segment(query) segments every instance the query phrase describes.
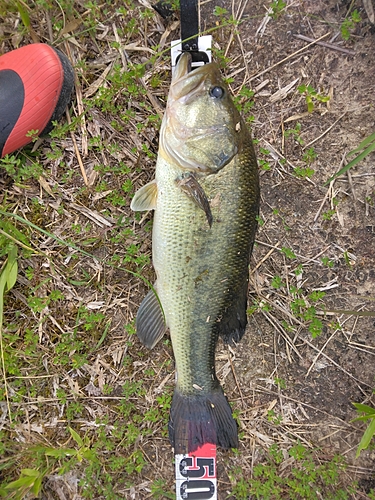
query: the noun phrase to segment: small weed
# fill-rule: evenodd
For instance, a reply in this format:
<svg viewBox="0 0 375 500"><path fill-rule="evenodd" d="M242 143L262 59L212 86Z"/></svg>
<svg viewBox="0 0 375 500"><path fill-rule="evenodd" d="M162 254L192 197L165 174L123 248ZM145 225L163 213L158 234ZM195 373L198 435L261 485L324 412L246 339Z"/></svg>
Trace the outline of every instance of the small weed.
<svg viewBox="0 0 375 500"><path fill-rule="evenodd" d="M259 302L255 300L254 299L253 305L249 306L247 310L247 314L250 316L254 314L259 310L260 306Z"/></svg>
<svg viewBox="0 0 375 500"><path fill-rule="evenodd" d="M267 171L271 169L270 163L266 161L261 159L258 159L258 164L261 169L265 171Z"/></svg>
<svg viewBox="0 0 375 500"><path fill-rule="evenodd" d="M313 303L315 303L324 298L326 294L325 293L325 292L317 290L318 291L314 291L309 294L309 300Z"/></svg>
<svg viewBox="0 0 375 500"><path fill-rule="evenodd" d="M82 439L74 429L68 427L71 437L76 442L77 448L52 448L41 446L31 446L22 452L38 465L38 468L29 468L21 469L19 478L15 480L0 486L0 496L4 498L12 498L17 500L21 500L31 494L34 498L38 498L41 492L42 484L42 480L54 470L57 470L59 474L63 474L69 470L76 463L85 460L96 461L96 454L92 451L90 441L87 436Z"/></svg>
<svg viewBox="0 0 375 500"><path fill-rule="evenodd" d="M303 266L302 264L298 264L296 268L294 270L294 274L297 276L301 275L303 272Z"/></svg>
<svg viewBox="0 0 375 500"><path fill-rule="evenodd" d="M213 13L216 17L223 17L228 15L228 10L224 8L219 6L215 6Z"/></svg>
<svg viewBox="0 0 375 500"><path fill-rule="evenodd" d="M315 172L312 168L308 167L295 167L294 170L294 175L299 178L303 179L307 178L311 178L314 174Z"/></svg>
<svg viewBox="0 0 375 500"><path fill-rule="evenodd" d="M299 86L298 89L299 93L304 95L305 97L308 112L311 113L314 111L314 102L325 103L329 101L329 96L318 93L311 85L306 86L304 83L303 85Z"/></svg>
<svg viewBox="0 0 375 500"><path fill-rule="evenodd" d="M296 128L289 129L284 132L284 134L285 138L292 137L295 141L295 142L301 146L303 146L304 142L302 138L301 137L301 124L299 123L297 123L295 127Z"/></svg>
<svg viewBox="0 0 375 500"><path fill-rule="evenodd" d="M362 20L360 15L358 11L354 10L350 15L350 17L346 18L343 22L340 28L341 35L344 40L347 41L349 40L351 35L350 31L354 29L356 24L358 24Z"/></svg>
<svg viewBox="0 0 375 500"><path fill-rule="evenodd" d="M269 16L273 19L278 19L280 15L285 8L286 6L286 2L282 0L275 0L270 4L271 11L269 14Z"/></svg>
<svg viewBox="0 0 375 500"><path fill-rule="evenodd" d="M323 329L323 324L321 320L317 317L316 310L315 306L308 304L310 303L314 304L322 300L325 296L325 292L317 291L313 291L308 295L306 300L298 296L298 290L293 290L291 286L291 293L296 292L294 298L290 304L290 308L293 314L297 317L308 323L308 328L313 338L315 338L321 334Z"/></svg>
<svg viewBox="0 0 375 500"><path fill-rule="evenodd" d="M287 247L283 247L282 246L281 251L288 259L296 259L296 256L292 249L291 249Z"/></svg>
<svg viewBox="0 0 375 500"><path fill-rule="evenodd" d="M286 389L286 383L284 379L280 378L276 378L275 377L274 382L280 389Z"/></svg>
<svg viewBox="0 0 375 500"><path fill-rule="evenodd" d="M253 99L254 93L249 87L243 86L236 97L233 99L235 104L237 108L241 113L245 119L246 123L250 124L254 121L254 116L249 114L250 111L255 104Z"/></svg>
<svg viewBox="0 0 375 500"><path fill-rule="evenodd" d="M278 289L286 285L283 282L281 277L279 276L274 276L271 282L271 286L276 289Z"/></svg>
<svg viewBox="0 0 375 500"><path fill-rule="evenodd" d="M290 229L290 228L286 222L285 218L281 215L281 211L277 208L274 208L272 211L272 213L276 216L280 217L281 220L283 224L284 229L287 231L291 230Z"/></svg>
<svg viewBox="0 0 375 500"><path fill-rule="evenodd" d="M322 216L323 220L328 221L332 220L333 216L336 214L336 210L332 209L330 209L325 212L322 213Z"/></svg>
<svg viewBox="0 0 375 500"><path fill-rule="evenodd" d="M219 18L220 22L219 23L222 27L229 26L237 26L240 22L232 16L234 15L229 14L229 11L225 8L219 6L215 6L213 12L214 15Z"/></svg>
<svg viewBox="0 0 375 500"><path fill-rule="evenodd" d="M304 162L308 165L312 164L315 160L317 157L317 155L313 147L311 147L305 152L302 158Z"/></svg>
<svg viewBox="0 0 375 500"><path fill-rule="evenodd" d="M14 181L16 184L21 186L32 179L38 179L43 173L43 166L36 162L32 160L31 153L28 158L25 153L17 155L16 154L10 155L5 155L5 157L0 160L0 169L4 169L9 176L14 179Z"/></svg>
<svg viewBox="0 0 375 500"><path fill-rule="evenodd" d="M346 264L350 269L353 266L352 255L350 252L346 250L343 253L344 260Z"/></svg>
<svg viewBox="0 0 375 500"><path fill-rule="evenodd" d="M261 169L267 171L271 169L270 163L269 163L268 159L263 159L258 156L258 164ZM264 148L260 148L259 153L267 157L270 153L270 151Z"/></svg>
<svg viewBox="0 0 375 500"><path fill-rule="evenodd" d="M282 417L281 415L277 415L275 411L273 410L268 410L267 415L267 420L274 425L280 425L282 422Z"/></svg>
<svg viewBox="0 0 375 500"><path fill-rule="evenodd" d="M171 499L172 500L176 498L176 494L175 493L170 491L167 486L165 480L161 479L156 479L151 486L151 490L152 498L158 499L163 498Z"/></svg>
<svg viewBox="0 0 375 500"><path fill-rule="evenodd" d="M260 227L264 226L265 222L258 214L256 217L257 222L259 226Z"/></svg>

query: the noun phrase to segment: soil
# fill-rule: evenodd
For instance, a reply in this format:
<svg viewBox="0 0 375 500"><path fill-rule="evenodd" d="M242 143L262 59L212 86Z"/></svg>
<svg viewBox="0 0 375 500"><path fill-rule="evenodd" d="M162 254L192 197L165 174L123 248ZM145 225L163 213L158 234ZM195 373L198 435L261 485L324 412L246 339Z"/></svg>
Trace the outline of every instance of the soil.
<svg viewBox="0 0 375 500"><path fill-rule="evenodd" d="M375 152L327 185L327 181L356 155L349 155L374 129L375 31L360 0L287 1L285 9L267 22L266 5L253 0L231 4L228 0L203 3L201 14L202 28L215 26L214 6L219 5L242 19L237 33L230 27L213 33L216 50L228 51L229 61L223 68L224 76L232 77L231 90L237 96L244 86L254 91L254 104L244 118L254 117L251 126L260 162L261 182L260 224L251 261L249 306L254 306L243 341L233 348L219 344L217 354L218 374L227 395L239 415L241 439L238 453L218 451L218 499L233 498L229 466L238 465L247 478L273 442L285 451L298 441L314 451L319 447L321 461L339 454L350 464L342 479L343 487L356 478L359 490L347 498L366 499L375 484L375 453L371 446L355 459L357 447L367 423L351 421L358 416L352 402L374 405L375 307L375 175ZM150 353L124 333L124 325L132 322L148 286L139 277L111 268L104 271L99 259L119 253L137 240L132 235L120 243L110 239L111 227L94 225L88 234L95 239L96 264L82 257L80 265L96 277L84 288L66 281L57 268L53 284L65 294L66 315L77 303L102 308L112 325L99 349L82 369L55 375L67 392L75 388L86 396L103 395L103 385L112 385L114 397L127 379L144 381L147 395L138 411L146 411L148 398L173 389L173 356L170 344L161 343ZM41 197L51 219L45 221L34 212L34 222L66 237L73 223L87 222L76 203L116 221L119 216L135 221L128 204L115 206L95 196L95 190L85 194L82 180L65 184L55 197L42 190L43 185L16 186L0 169L0 186L28 215L32 198ZM136 189L153 178L154 160L139 151L146 138L151 151L157 152L158 130L151 125L140 137L131 121L128 130L117 132L111 123L116 117L97 110L93 98L87 128L93 138L96 126L102 140L114 137L123 151L111 154L105 149L82 153L81 128L74 132L88 175L93 174L93 187L100 182L92 167L99 163L112 167L124 160L136 172L131 179ZM153 434L139 444L150 460L139 476L139 482L128 489L119 490L118 498L150 499L150 485L157 479L163 479L167 488L173 489L173 455L165 431L166 421L157 420ZM159 43L165 29L168 41L178 37L177 19L165 20L155 13L146 27L143 44ZM28 266L44 265L41 257L30 257L20 263L20 281L11 293L13 302L5 311L5 319L11 320L16 309L27 315L21 283L31 286L24 273ZM27 418L29 429L18 429L21 442L34 442L38 424L47 422L47 415L56 413L55 403L47 403L40 415L35 408ZM66 475L63 487L52 474L45 487L45 498L81 498L79 490ZM86 421L108 414L116 419L116 411L105 401L85 403L88 414L74 423L83 433L90 428ZM70 47L77 63L83 54L105 67L112 61L103 53L97 54L88 39L77 39L78 44ZM141 242L140 253L151 256L150 214L131 224ZM51 147L48 140L42 145L46 182L51 186L60 183L59 162L46 159ZM40 327L40 342L47 355L59 332L50 322ZM321 96L330 96L326 103L313 98L314 109L308 113L305 96L297 90L301 84L310 85ZM151 89L150 80L145 84L162 112L168 88L168 75L160 86ZM339 28L356 8L362 19L350 29L348 41L343 39ZM59 143L65 146L64 160L79 169L70 134ZM312 318L321 322L319 336L311 335L311 318L301 317L313 306ZM83 68L80 89L85 93L95 78L87 79ZM142 269L143 276L153 282L153 267L147 263ZM303 35L332 45L310 44L295 35ZM131 366L122 366L124 349L133 361ZM8 34L2 48L10 51L14 42ZM29 325L42 320L40 315L22 319ZM64 220L56 214L60 202L67 214ZM112 27L102 18L101 34ZM47 250L61 262L51 242ZM149 367L155 368L155 377L144 375ZM50 428L49 437L55 445L58 438ZM109 189L114 189L116 181L107 177ZM298 311L295 304L297 298L305 301ZM313 292L325 292L315 303ZM142 60L139 55L129 51L134 61ZM154 457L158 462L158 471L151 465ZM4 27L9 28L9 17L4 17ZM98 331L96 342L100 341L103 331ZM26 34L20 44L30 42ZM142 107L135 110L142 118ZM309 178L307 168L315 171Z"/></svg>

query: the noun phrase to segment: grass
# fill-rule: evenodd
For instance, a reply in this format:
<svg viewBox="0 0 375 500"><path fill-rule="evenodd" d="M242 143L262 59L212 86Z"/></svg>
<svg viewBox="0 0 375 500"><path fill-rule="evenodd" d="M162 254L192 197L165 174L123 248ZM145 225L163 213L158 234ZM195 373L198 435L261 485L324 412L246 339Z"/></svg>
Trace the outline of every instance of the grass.
<svg viewBox="0 0 375 500"><path fill-rule="evenodd" d="M9 406L9 426L2 432L2 481L0 495L5 498L39 497L51 477L75 475L82 498L118 498L118 490L129 491L140 473L151 466L144 447L155 433L165 440L166 430L159 426L167 421L172 389L165 386L165 393L152 398L153 404L146 403L146 390L156 373L163 373L168 363L164 359L135 380L134 368L142 357L134 338L134 317L125 312L121 336L116 340L112 316L108 317L108 302L96 299L105 296L108 272L117 274L111 281L112 290L121 298L121 282L126 275L127 287L136 282L135 274L147 275L150 257L127 209L134 190L133 178L136 171L131 161L138 148L128 148L126 157L115 140L107 143L91 132L87 146L92 159L100 157L104 162L94 161L93 179L98 179L90 186L82 184L82 177L67 158L63 146L71 134L93 122L92 109L107 119L110 127L121 134L130 123L135 126L137 136L142 137L141 150L142 167L155 161L155 148L147 128L160 128L160 116L150 105L139 79L145 76L145 63L130 62L126 72L120 63L115 61L106 83L91 99L84 99L85 115L71 118L72 125L56 124L45 157L40 150L33 154L30 147L1 159L0 167L18 188L32 193L26 217L20 216L14 195L3 200L0 207L4 218L1 223L2 237L1 299L3 376L2 393ZM20 432L30 404L36 409L33 426L51 425L40 441L36 435L19 446L14 441L15 434ZM138 29L147 22L149 11L130 6L129 24L124 23L121 37L138 37ZM37 7L50 15L55 37L63 28L60 8L39 3L26 12L33 23L38 21ZM64 193L73 188L78 209L97 196L96 209L76 214L67 226L62 225L63 218L72 216L71 202ZM77 41L96 29L100 12L95 8L83 19L82 30L74 33ZM77 71L79 76L94 80L97 69L88 69L88 62L81 59ZM102 373L103 367L112 364L114 352L122 368L117 377ZM62 7L70 16L82 19L73 2L66 2ZM19 267L18 278L25 284L14 297L9 294L17 279L17 262ZM39 184L45 186L50 194L53 207L35 189ZM53 181L47 173L51 162L58 167L58 175ZM134 111L121 105L130 100L139 103ZM167 76L160 71L157 82L150 85L160 87ZM105 260L98 252L101 248L111 255ZM108 341L118 345L108 352ZM102 155L110 154L112 166Z"/></svg>
<svg viewBox="0 0 375 500"><path fill-rule="evenodd" d="M321 461L318 450L313 452L298 442L286 451L275 444L268 449L265 461L254 466L252 477L247 479L240 468L233 468L230 474L232 480L235 484L233 494L237 500L245 500L249 498L264 499L264 500L288 498L295 500L317 500L321 498L333 500L343 500L348 499L350 494L356 491L357 485L354 483L343 488L341 482L341 473L347 468L344 459L338 455L333 456L330 460Z"/></svg>
<svg viewBox="0 0 375 500"><path fill-rule="evenodd" d="M362 450L366 450L369 446L375 435L375 409L367 405L358 403L353 403L357 411L362 415L353 420L356 421L369 421L368 427L366 429L359 444L357 449L356 456L358 458Z"/></svg>
<svg viewBox="0 0 375 500"><path fill-rule="evenodd" d="M353 150L349 152L347 156L351 156L357 154L354 159L349 162L341 169L328 180L325 184L326 185L333 181L335 179L342 175L360 163L364 159L372 153L375 149L375 133L372 133L361 142L358 147Z"/></svg>
<svg viewBox="0 0 375 500"><path fill-rule="evenodd" d="M136 2L51 2L35 0L28 3L2 2L0 8L4 20L1 41L7 50L37 40L51 42L69 54L77 72L76 91L68 120L63 119L44 142L33 151L35 143L0 160L0 305L1 359L0 407L4 416L0 421L0 497L15 499L54 496L106 499L129 498L174 498L173 455L167 436L167 421L175 379L171 345L168 337L151 353L141 347L135 335L135 313L153 278L150 246L152 222L149 215L131 213L129 207L134 191L152 178L158 146L158 132L170 80L168 47L163 41L177 38L178 32L169 22L165 31L155 13ZM313 498L316 490L326 499L340 494L340 480L348 475L345 464L309 443L300 444L296 417L303 419L299 405L290 410L288 396L296 384L288 374L305 355L308 344L316 357L330 335L346 334L341 323L328 315L333 290L316 290L312 277L347 267L343 253L331 246L321 253L321 242L304 249L296 245L296 218L300 227L305 227L305 215L297 215L281 201L268 196L259 218L260 233L253 259L254 304L249 306L250 324L262 338L248 334L243 342L256 342L254 365L260 370L247 384L245 371L253 365L249 357L219 348L218 372L240 423L241 448L218 456L230 478L225 486L219 481L222 496L231 493L237 498ZM310 122L318 113L313 114L288 126L284 134L272 124L266 145L259 138L258 151L263 186L289 182L310 195L311 183L322 180L317 164L323 159L319 145L308 147ZM230 5L214 8L214 54L235 94L235 104L260 138L265 116L273 117L267 98L258 95L242 69L242 34L248 27L245 20L237 20ZM273 29L299 13L279 0L271 3ZM301 113L305 108L307 94L319 109L319 94L308 89L302 93ZM241 471L248 470L249 450L255 451L253 468L246 477ZM332 224L334 214L324 209L321 219ZM263 12L250 19L260 23ZM237 399L237 379L242 394ZM354 447L361 441L361 427ZM282 153L278 159L272 145ZM254 428L259 434L252 442Z"/></svg>

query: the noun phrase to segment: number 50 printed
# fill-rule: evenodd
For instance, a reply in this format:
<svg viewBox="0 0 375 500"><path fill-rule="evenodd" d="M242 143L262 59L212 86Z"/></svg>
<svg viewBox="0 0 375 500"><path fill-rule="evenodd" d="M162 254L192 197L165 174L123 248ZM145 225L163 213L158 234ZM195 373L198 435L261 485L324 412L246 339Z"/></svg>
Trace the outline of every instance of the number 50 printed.
<svg viewBox="0 0 375 500"><path fill-rule="evenodd" d="M194 452L187 455L176 455L175 469L176 475L176 496L177 500L217 500L216 460L216 446L211 444L206 444Z"/></svg>

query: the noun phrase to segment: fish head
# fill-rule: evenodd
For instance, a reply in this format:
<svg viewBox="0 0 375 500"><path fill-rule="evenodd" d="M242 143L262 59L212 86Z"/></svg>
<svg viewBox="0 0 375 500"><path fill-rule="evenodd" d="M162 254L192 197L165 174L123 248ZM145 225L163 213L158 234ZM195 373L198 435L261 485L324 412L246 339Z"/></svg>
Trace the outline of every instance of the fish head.
<svg viewBox="0 0 375 500"><path fill-rule="evenodd" d="M183 52L174 71L165 114L163 120L160 137L160 152L180 167L193 173L212 174L217 172L230 162L238 152L241 144L241 136L240 131L243 126L240 116L233 102L216 63L209 63L191 71L191 55Z"/></svg>

